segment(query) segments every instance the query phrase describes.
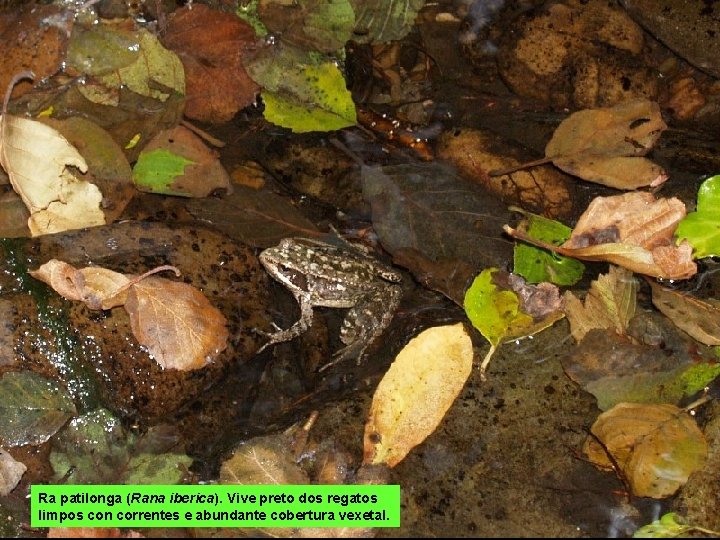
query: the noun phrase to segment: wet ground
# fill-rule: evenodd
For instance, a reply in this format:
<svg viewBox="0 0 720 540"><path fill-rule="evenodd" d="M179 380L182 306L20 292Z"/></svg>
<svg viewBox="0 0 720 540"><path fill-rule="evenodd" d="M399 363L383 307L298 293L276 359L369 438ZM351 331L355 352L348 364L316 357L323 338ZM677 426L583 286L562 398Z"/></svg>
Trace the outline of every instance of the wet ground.
<svg viewBox="0 0 720 540"><path fill-rule="evenodd" d="M337 348L342 311L318 308L312 329L300 338L256 354L264 339L256 330L269 331L271 321L286 329L298 318L297 302L261 268L256 255L284 233L317 237L334 227L343 237L366 242L387 265L400 254L372 227L377 208L370 206L366 180L380 171L380 184L413 174L431 182L441 162L456 167L452 183L484 186L478 199L487 215L475 232L435 223L449 254L468 252L459 259L477 271L489 266L510 267L512 244L498 228L512 218L507 205L522 205L572 223L593 197L617 192L551 172L535 186L516 185L493 195L458 140L481 133L493 139L482 150L522 156L526 161L540 156L553 131L571 109L609 105L624 94L660 100L670 127L652 155L671 175L659 194L677 196L693 206L699 182L720 167L717 136L720 116L717 64L708 67L690 51L684 60L651 35L652 23L642 19L638 52L600 41L579 45L572 39L557 46L583 51L560 70L539 76L518 59L523 26L542 12L542 2L447 2L428 2L413 31L392 54L360 45L348 47L347 74L359 108L376 116L386 112L430 136L426 151L440 154L435 160L371 125L325 134L296 135L266 123L257 108L247 108L226 124L200 126L226 143L220 159L237 184L233 198L193 201L138 193L115 225L39 238L4 240L0 279L0 308L12 322L3 338L15 355L14 365L63 379L71 387L82 411L103 404L137 434L157 425L171 426L179 443L194 460L190 469L196 479L211 480L237 444L254 436L277 434L318 411L305 458L311 463L329 459L350 478L362 458L363 427L375 387L401 346L424 328L462 321L471 329L463 311L444 296L425 287L404 270L403 299L390 327L372 344L362 365L346 362L321 373L317 371ZM378 536L566 536L626 536L677 504L708 527L718 529L717 500L699 503L707 477L691 484L678 500L640 500L629 497L621 479L584 461L580 448L599 412L594 399L567 378L560 363L575 347L565 320L535 336L500 347L484 382L476 368L437 430L389 474L389 481L402 485L402 528L380 531ZM185 281L201 288L229 321L230 346L208 369L181 374L160 369L138 345L123 338L129 323L123 311L92 313L27 285L26 271L53 256L81 266L93 264L133 273L164 263L179 267ZM22 448L18 452L30 465L23 484L48 481L47 449ZM672 82L693 76L704 105L681 112ZM686 356L690 345L672 329L664 329L669 349ZM271 197L277 198L278 214L251 222ZM24 514L20 498L9 496L2 505L20 520ZM606 267L592 264L578 291ZM475 333L476 366L488 345ZM643 11L642 2L626 2L630 11ZM717 407L702 420L716 425ZM584 3L569 2L581 17ZM37 531L11 531L35 537ZM647 293L640 304L650 310ZM698 72L686 60L702 65ZM271 231L264 237L253 228ZM546 59L557 51L543 50Z"/></svg>

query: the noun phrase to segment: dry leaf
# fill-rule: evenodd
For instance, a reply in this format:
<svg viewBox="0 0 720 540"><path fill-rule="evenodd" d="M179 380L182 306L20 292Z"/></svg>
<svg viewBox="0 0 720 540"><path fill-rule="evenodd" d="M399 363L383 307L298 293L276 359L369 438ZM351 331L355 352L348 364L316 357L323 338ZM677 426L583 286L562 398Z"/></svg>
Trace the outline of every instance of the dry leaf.
<svg viewBox="0 0 720 540"><path fill-rule="evenodd" d="M582 110L572 114L559 125L545 149L545 154L557 167L586 180L618 189L635 189L646 186L656 186L668 179L663 169L649 160L641 157L649 152L667 126L663 122L658 103L643 99L636 99L608 108Z"/></svg>
<svg viewBox="0 0 720 540"><path fill-rule="evenodd" d="M697 273L697 266L692 257L692 247L685 241L676 246L673 239L673 234L678 224L686 214L684 203L676 198L655 199L652 194L644 192L635 192L611 197L598 197L594 199L580 218L570 238L560 247L533 239L522 232L505 226L504 230L513 237L566 256L586 260L610 262L638 273L665 279L686 279Z"/></svg>
<svg viewBox="0 0 720 540"><path fill-rule="evenodd" d="M463 387L472 369L473 355L472 343L462 323L427 329L408 343L399 354L377 387L365 427L364 446L364 464L385 464L393 468L416 446L434 431Z"/></svg>
<svg viewBox="0 0 720 540"><path fill-rule="evenodd" d="M87 164L75 148L56 130L39 122L5 114L0 120L1 129L0 140L0 163L8 174L14 190L20 195L31 214L28 224L33 236L105 224L105 217L100 205L103 196L97 186L77 178L66 169L71 165L83 172L87 171Z"/></svg>
<svg viewBox="0 0 720 540"><path fill-rule="evenodd" d="M593 329L613 329L619 334L624 335L636 309L636 303L637 281L629 270L611 265L607 274L600 275L597 280L593 281L583 303L570 291L566 292L564 296L564 311L570 323L571 333L578 343L584 338L586 333Z"/></svg>
<svg viewBox="0 0 720 540"><path fill-rule="evenodd" d="M714 299L701 300L687 294L667 289L656 283L649 281L652 289L652 303L678 327L702 344L712 346L720 345L720 302Z"/></svg>
<svg viewBox="0 0 720 540"><path fill-rule="evenodd" d="M202 368L227 346L228 334L225 317L207 299L200 291L190 285L154 277L149 277L135 284L128 289L125 307L128 312L133 332L139 342L146 347L158 363L165 368L187 370Z"/></svg>
<svg viewBox="0 0 720 540"><path fill-rule="evenodd" d="M199 290L187 284L149 276L160 271L173 270L179 275L179 271L171 266L160 266L140 276L128 276L99 267L89 267L78 270L66 263L54 259L29 274L49 285L57 292L69 300L82 301L91 309L108 309L123 305L130 316L131 327L136 340L147 348L149 352L162 367L170 369L191 370L203 367L226 348L228 336L225 317L207 299Z"/></svg>
<svg viewBox="0 0 720 540"><path fill-rule="evenodd" d="M603 468L611 468L613 464L606 454L609 452L629 483L634 496L661 498L674 494L687 480L690 474L703 466L707 453L707 444L695 421L684 410L669 404L648 404L620 403L610 410L600 415L591 429L596 438L588 437L583 450L592 462Z"/></svg>
<svg viewBox="0 0 720 540"><path fill-rule="evenodd" d="M6 496L16 487L27 468L24 464L16 460L6 451L0 448L0 496Z"/></svg>

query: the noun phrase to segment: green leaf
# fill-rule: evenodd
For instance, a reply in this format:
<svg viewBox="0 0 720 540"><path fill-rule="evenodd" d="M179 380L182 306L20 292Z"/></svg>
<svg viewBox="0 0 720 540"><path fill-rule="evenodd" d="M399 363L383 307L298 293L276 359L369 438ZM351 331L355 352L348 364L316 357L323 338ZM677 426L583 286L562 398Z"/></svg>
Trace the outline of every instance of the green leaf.
<svg viewBox="0 0 720 540"><path fill-rule="evenodd" d="M678 516L674 511L663 515L660 519L642 527L635 531L632 538L673 538L678 537L694 529L694 527L683 524L678 520Z"/></svg>
<svg viewBox="0 0 720 540"><path fill-rule="evenodd" d="M105 409L97 409L74 419L54 442L49 459L55 473L55 482L63 478L65 483L74 484L102 483L111 484L179 484L184 478L192 459L183 454L171 453L163 453L152 440L154 433L152 428L140 439L125 431L118 419Z"/></svg>
<svg viewBox="0 0 720 540"><path fill-rule="evenodd" d="M314 131L332 131L355 125L356 121L355 106L342 74L335 63L287 46L281 46L256 58L247 67L249 75L263 88L262 96L265 103L264 117L269 121L298 133Z"/></svg>
<svg viewBox="0 0 720 540"><path fill-rule="evenodd" d="M698 192L697 205L696 211L689 213L678 225L675 232L679 244L685 238L693 248L693 257L697 259L712 256L720 255L720 175L714 175L703 182Z"/></svg>
<svg viewBox="0 0 720 540"><path fill-rule="evenodd" d="M418 12L425 5L425 0L351 0L357 17L354 40L362 43L385 42L400 40L408 33L413 26Z"/></svg>
<svg viewBox="0 0 720 540"><path fill-rule="evenodd" d="M255 32L258 37L264 37L269 33L267 28L260 19L258 15L258 8L259 0L251 0L243 4L243 2L239 2L236 12L239 18L240 18L252 26Z"/></svg>
<svg viewBox="0 0 720 540"><path fill-rule="evenodd" d="M521 275L530 283L550 282L562 286L571 286L581 279L584 269L583 263L576 259L558 255L528 244L519 243L514 246L514 273ZM529 214L527 218L527 235L547 243L559 245L566 241L570 236L572 229L557 221L533 214Z"/></svg>
<svg viewBox="0 0 720 540"><path fill-rule="evenodd" d="M141 153L133 169L133 181L141 191L171 195L184 195L170 188L178 176L182 176L186 166L196 163L181 156L165 150L160 149Z"/></svg>
<svg viewBox="0 0 720 540"><path fill-rule="evenodd" d="M0 403L0 441L3 446L38 445L43 443L55 434L76 412L74 404L67 390L55 382L30 371L6 373L0 381L0 395L3 399Z"/></svg>
<svg viewBox="0 0 720 540"><path fill-rule="evenodd" d="M488 268L478 275L465 293L464 304L465 311L472 324L491 344L490 350L483 361L480 368L482 377L493 353L511 327L528 326L533 323L532 317L520 311L520 300L514 292L505 290L499 290L492 280L493 273L497 272L498 268Z"/></svg>

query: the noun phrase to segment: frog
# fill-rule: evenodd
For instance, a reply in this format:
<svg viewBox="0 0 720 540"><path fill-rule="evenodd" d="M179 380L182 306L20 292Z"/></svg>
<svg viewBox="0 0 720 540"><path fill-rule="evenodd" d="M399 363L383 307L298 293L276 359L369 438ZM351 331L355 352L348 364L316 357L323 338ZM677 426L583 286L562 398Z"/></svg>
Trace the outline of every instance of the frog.
<svg viewBox="0 0 720 540"><path fill-rule="evenodd" d="M312 324L314 307L344 308L348 309L340 330L340 340L344 346L334 354L333 361L321 367L319 372L354 356L359 364L366 349L389 325L399 305L402 295L401 274L370 256L363 248L345 241L346 245L342 246L307 238L284 238L277 246L264 249L259 256L259 260L271 276L290 291L299 305L301 318L287 329L282 329L273 323L274 333L261 332L270 339L259 349L258 353L272 345L292 340L307 331Z"/></svg>

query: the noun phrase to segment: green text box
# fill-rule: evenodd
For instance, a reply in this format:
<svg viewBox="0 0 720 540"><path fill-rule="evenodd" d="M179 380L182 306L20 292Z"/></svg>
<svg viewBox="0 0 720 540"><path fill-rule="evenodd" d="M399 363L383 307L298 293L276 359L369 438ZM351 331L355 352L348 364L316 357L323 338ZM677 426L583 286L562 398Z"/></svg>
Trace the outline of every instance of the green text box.
<svg viewBox="0 0 720 540"><path fill-rule="evenodd" d="M31 489L31 527L312 527L400 527L400 485L33 485Z"/></svg>

